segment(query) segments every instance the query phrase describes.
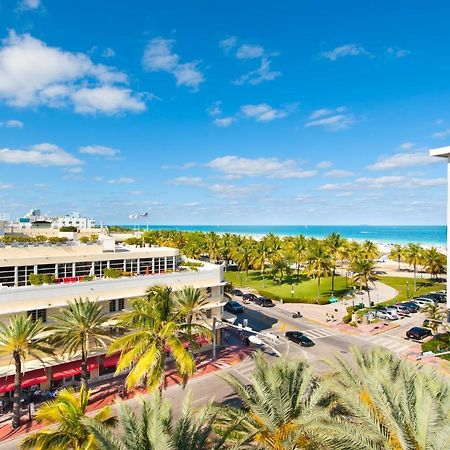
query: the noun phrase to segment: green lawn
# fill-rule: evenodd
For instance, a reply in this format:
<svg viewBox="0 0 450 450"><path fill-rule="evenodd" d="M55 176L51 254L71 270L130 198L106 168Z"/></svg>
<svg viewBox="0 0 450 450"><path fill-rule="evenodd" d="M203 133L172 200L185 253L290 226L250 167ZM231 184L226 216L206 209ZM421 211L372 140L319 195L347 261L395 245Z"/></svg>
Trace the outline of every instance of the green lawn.
<svg viewBox="0 0 450 450"><path fill-rule="evenodd" d="M282 299L286 302L316 303L317 295L317 281L313 279L309 279L302 274L298 281L296 275L286 277L281 284L266 276L265 284L260 271L249 271L249 275L247 280L245 272L225 272L225 279L235 287L249 287L257 290L262 295L277 300ZM336 276L335 281L335 296L339 298L351 291L351 281L348 279L348 287L346 287L346 278ZM321 279L321 295L319 303L323 304L328 302L328 300L331 295L331 277ZM294 289L294 294L292 299L291 289L293 283Z"/></svg>
<svg viewBox="0 0 450 450"><path fill-rule="evenodd" d="M417 289L414 293L414 283L412 278L400 277L381 276L378 280L392 287L398 291L398 295L393 299L382 304L391 304L409 299L431 292L446 289L445 283L437 283L431 280L425 279L417 279ZM409 283L409 289L407 288ZM408 294L408 289L409 291L409 297Z"/></svg>

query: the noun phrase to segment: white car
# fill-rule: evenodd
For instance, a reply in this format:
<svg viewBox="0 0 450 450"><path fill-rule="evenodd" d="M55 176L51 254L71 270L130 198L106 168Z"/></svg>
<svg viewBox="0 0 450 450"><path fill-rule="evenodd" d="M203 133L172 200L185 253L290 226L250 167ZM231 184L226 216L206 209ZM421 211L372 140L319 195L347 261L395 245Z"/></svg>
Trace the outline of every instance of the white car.
<svg viewBox="0 0 450 450"><path fill-rule="evenodd" d="M395 320L399 319L399 317L397 313L392 311L384 310L380 311L375 311L375 313L376 317L377 317L384 320Z"/></svg>
<svg viewBox="0 0 450 450"><path fill-rule="evenodd" d="M426 298L417 298L412 300L412 302L416 304L422 309L422 308L431 304L434 304L434 302L432 299Z"/></svg>

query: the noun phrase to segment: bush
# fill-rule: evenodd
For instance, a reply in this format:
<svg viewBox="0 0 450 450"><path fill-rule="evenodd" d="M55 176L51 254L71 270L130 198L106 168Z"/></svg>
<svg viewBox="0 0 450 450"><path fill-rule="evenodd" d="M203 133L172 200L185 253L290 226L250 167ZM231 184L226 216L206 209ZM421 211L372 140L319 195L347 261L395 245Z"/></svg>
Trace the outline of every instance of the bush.
<svg viewBox="0 0 450 450"><path fill-rule="evenodd" d="M356 307L350 306L346 308L347 312L347 314L343 317L342 322L346 324L350 324L351 326L353 312L357 310L357 305L354 306Z"/></svg>
<svg viewBox="0 0 450 450"><path fill-rule="evenodd" d="M91 234L89 238L90 243L91 242L95 242L94 243L98 241L98 236L99 238L98 234Z"/></svg>
<svg viewBox="0 0 450 450"><path fill-rule="evenodd" d="M48 242L53 244L60 243L66 243L68 240L68 238L64 237L50 237L48 240Z"/></svg>
<svg viewBox="0 0 450 450"><path fill-rule="evenodd" d="M61 232L76 232L78 231L77 227L73 226L63 226L58 230Z"/></svg>
<svg viewBox="0 0 450 450"><path fill-rule="evenodd" d="M106 268L103 272L103 276L106 278L120 278L122 275L122 271L118 269L110 268Z"/></svg>
<svg viewBox="0 0 450 450"><path fill-rule="evenodd" d="M86 236L81 236L79 239L80 242L85 244L89 242L90 240L90 238Z"/></svg>
<svg viewBox="0 0 450 450"><path fill-rule="evenodd" d="M94 276L90 275L84 275L81 281L85 282L90 281L92 281L94 278Z"/></svg>
<svg viewBox="0 0 450 450"><path fill-rule="evenodd" d="M433 353L437 353L446 351L450 351L450 333L445 333L447 334L442 334L435 336L432 340L422 343L422 351L425 352L432 351ZM450 361L450 354L442 355L441 358L445 359Z"/></svg>
<svg viewBox="0 0 450 450"><path fill-rule="evenodd" d="M32 285L53 284L55 283L55 277L54 275L44 274L30 274L28 279L30 284Z"/></svg>

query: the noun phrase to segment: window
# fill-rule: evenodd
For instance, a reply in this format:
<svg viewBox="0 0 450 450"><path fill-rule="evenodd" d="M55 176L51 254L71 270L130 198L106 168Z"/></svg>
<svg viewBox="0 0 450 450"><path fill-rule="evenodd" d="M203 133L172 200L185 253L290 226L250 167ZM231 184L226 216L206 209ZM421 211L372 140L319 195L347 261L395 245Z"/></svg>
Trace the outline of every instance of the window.
<svg viewBox="0 0 450 450"><path fill-rule="evenodd" d="M36 310L28 311L28 316L30 316L32 317L32 321L34 322L41 318L42 322L47 322L47 310L45 309L38 309Z"/></svg>
<svg viewBox="0 0 450 450"><path fill-rule="evenodd" d="M211 297L212 291L211 287L207 287L206 290L207 297Z"/></svg>
<svg viewBox="0 0 450 450"><path fill-rule="evenodd" d="M119 299L114 299L109 301L109 312L115 312L123 310L125 305L125 299L121 298Z"/></svg>
<svg viewBox="0 0 450 450"><path fill-rule="evenodd" d="M211 309L207 309L206 312L206 318L210 319L211 317L212 319L212 311Z"/></svg>

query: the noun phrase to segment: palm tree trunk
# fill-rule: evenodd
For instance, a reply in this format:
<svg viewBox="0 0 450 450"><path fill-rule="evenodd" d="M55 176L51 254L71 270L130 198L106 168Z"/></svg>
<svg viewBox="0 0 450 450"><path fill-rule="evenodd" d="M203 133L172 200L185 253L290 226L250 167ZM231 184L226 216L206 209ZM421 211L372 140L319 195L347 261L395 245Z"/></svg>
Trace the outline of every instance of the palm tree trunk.
<svg viewBox="0 0 450 450"><path fill-rule="evenodd" d="M12 426L14 430L20 426L21 409L22 387L21 389L22 375L21 360L19 355L14 355L15 369L14 387L13 410Z"/></svg>
<svg viewBox="0 0 450 450"><path fill-rule="evenodd" d="M87 352L84 344L83 342L82 348L82 352L81 373L81 384L84 389L88 390L89 377L89 373L87 365Z"/></svg>
<svg viewBox="0 0 450 450"><path fill-rule="evenodd" d="M401 267L400 266L400 262L401 258L402 257L398 256L398 271L400 271Z"/></svg>
<svg viewBox="0 0 450 450"><path fill-rule="evenodd" d="M333 265L332 275L331 286L332 296L334 296L334 286L335 272L335 268Z"/></svg>
<svg viewBox="0 0 450 450"><path fill-rule="evenodd" d="M416 264L414 264L414 292L416 292Z"/></svg>
<svg viewBox="0 0 450 450"><path fill-rule="evenodd" d="M319 302L320 296L320 276L317 276L317 299Z"/></svg>

